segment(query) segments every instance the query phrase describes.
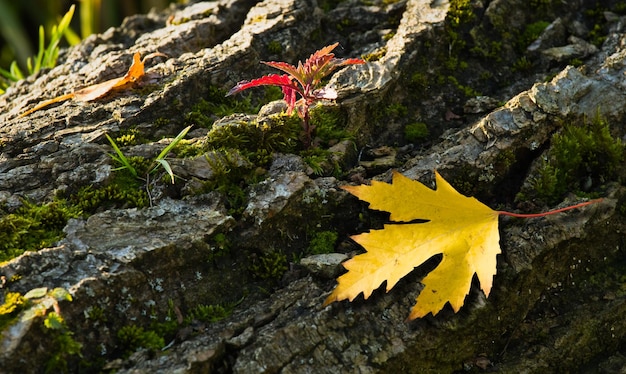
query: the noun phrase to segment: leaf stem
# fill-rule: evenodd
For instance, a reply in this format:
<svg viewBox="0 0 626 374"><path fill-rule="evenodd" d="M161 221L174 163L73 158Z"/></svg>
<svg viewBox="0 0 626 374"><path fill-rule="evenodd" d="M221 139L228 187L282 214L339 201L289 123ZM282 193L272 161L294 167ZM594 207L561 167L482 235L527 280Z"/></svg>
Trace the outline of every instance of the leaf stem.
<svg viewBox="0 0 626 374"><path fill-rule="evenodd" d="M578 208L592 204L600 202L604 199L600 198L570 206L541 213L527 214L523 214L515 213L504 211L498 211L498 214L501 215L516 217L521 218L533 218L542 217Z"/></svg>

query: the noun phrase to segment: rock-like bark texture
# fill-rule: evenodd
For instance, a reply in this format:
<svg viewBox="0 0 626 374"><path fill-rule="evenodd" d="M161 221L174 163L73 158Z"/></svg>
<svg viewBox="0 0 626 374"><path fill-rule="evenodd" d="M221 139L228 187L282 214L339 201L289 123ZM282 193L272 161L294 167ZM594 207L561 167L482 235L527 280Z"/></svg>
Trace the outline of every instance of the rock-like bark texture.
<svg viewBox="0 0 626 374"><path fill-rule="evenodd" d="M95 189L109 185L117 174L105 133L139 132L146 143L122 148L128 156L154 157L185 127L197 119L198 103L237 83L269 72L258 61L282 60L294 63L323 46L339 40L341 57L368 56L369 63L340 70L328 82L338 90L337 109L353 137L330 146L327 158L316 171L295 153L272 153L256 166L241 153L206 148L196 156L173 155L169 160L179 178L174 187L158 177L144 182L151 204L145 208L99 207L91 215L68 220L61 240L52 247L25 254L0 265L2 304L8 292L24 294L37 287L66 288L74 299L57 305L73 338L82 345L81 356L71 354L39 319L22 310L0 334L0 372L40 372L46 365L71 372L264 373L443 372L496 370L502 372L623 372L626 368L626 308L624 247L623 166L587 185L587 192L603 195L602 203L556 216L531 220L501 219L501 255L493 289L488 300L474 286L460 314L446 308L438 316L405 322L428 266L416 269L387 294L380 290L368 299L322 306L344 259L360 251L347 236L380 224L387 218L371 211L339 188L344 183L364 183L369 177L388 181L391 168L430 184L434 168L462 191L500 209L550 209L541 200L518 198L536 189L539 170L564 122L583 123L596 115L606 119L615 138L624 137L626 59L624 17L610 11L599 16L583 1L567 7L512 0L460 2L420 0L363 2L351 0L341 2L220 0L174 7L162 13L128 18L120 27L92 37L62 53L59 66L16 84L0 97L0 219L4 219L28 201L39 204L76 193L87 185ZM146 76L138 86L89 103L67 102L18 118L19 114L40 101L124 74L135 51L144 55L157 51L168 55L149 60ZM237 113L220 119L213 125L197 124L188 135L191 145L211 145L211 131L234 131L239 126L278 127L272 114L283 107L276 103L264 107L259 115ZM340 235L334 253L305 257L314 234L327 229ZM137 337L130 347L119 332L135 325L169 340L161 351ZM431 134L420 141L406 140L404 128L415 122L426 122ZM242 169L250 172L235 184L238 194L220 187L219 178ZM594 42L587 14L596 14L606 33L603 43ZM215 323L193 312L208 305L227 311ZM523 43L528 24L548 20L549 28ZM563 207L579 199L572 192L558 200ZM56 303L48 296L39 304L52 311Z"/></svg>

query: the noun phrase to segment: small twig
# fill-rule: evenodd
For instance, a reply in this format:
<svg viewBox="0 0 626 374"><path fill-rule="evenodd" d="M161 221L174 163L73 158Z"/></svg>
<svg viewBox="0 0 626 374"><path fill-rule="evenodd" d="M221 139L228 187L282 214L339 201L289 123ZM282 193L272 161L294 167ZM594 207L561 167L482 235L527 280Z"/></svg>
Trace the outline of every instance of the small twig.
<svg viewBox="0 0 626 374"><path fill-rule="evenodd" d="M147 173L146 176L146 190L149 200L150 207L153 207L153 201L150 189L150 184L149 173Z"/></svg>
<svg viewBox="0 0 626 374"><path fill-rule="evenodd" d="M592 200L574 205L541 213L527 214L522 214L503 211L498 211L498 214L501 215L516 217L521 218L533 218L542 217L578 208L592 204L600 202L604 199L600 198L598 199Z"/></svg>

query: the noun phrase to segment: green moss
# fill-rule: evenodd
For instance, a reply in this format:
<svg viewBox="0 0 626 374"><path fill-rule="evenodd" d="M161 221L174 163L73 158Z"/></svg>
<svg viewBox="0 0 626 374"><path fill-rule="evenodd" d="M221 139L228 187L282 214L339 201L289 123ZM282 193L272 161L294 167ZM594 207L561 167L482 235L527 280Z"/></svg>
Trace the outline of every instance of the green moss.
<svg viewBox="0 0 626 374"><path fill-rule="evenodd" d="M314 234L310 242L306 251L307 254L325 254L334 252L336 243L338 238L337 232L331 231L322 231Z"/></svg>
<svg viewBox="0 0 626 374"><path fill-rule="evenodd" d="M45 315L43 322L45 338L45 350L42 350L45 363L45 373L51 373L68 372L68 359L73 356L80 356L82 345L73 339L73 334L67 326L59 311L59 307L56 303L55 310L46 314L46 306L40 302L46 297L53 297L56 301L65 300L71 301L72 299L68 291L61 288L56 288L50 291L46 288L39 288L29 291L24 297L20 293L8 292L4 293L4 303L0 307L0 332L16 320L21 312L26 311L21 318L33 318Z"/></svg>
<svg viewBox="0 0 626 374"><path fill-rule="evenodd" d="M251 122L244 122L217 127L211 130L207 135L206 145L211 149L225 149L236 150L242 155L256 165L261 166L269 162L272 152L284 152L286 153L295 151L298 145L297 138L301 130L301 120L295 115L289 116L282 114L273 116L266 121L260 123L255 121Z"/></svg>
<svg viewBox="0 0 626 374"><path fill-rule="evenodd" d="M165 346L164 339L155 332L150 330L146 331L141 326L131 325L122 327L117 333L118 347L124 352L124 356L128 356L140 348L155 350L159 350Z"/></svg>
<svg viewBox="0 0 626 374"><path fill-rule="evenodd" d="M303 135L302 128L302 121L296 114L288 115L283 113L270 116L262 121L242 122L213 128L209 132L205 143L207 148L221 153L208 162L216 164L210 166L219 171L224 170L229 172L234 168L239 169L240 173L235 179L240 180L245 178L245 174L253 171L260 167L266 167L271 160L272 154L277 153L299 153L305 158L309 157L311 161L323 162L328 160L329 153L318 148L313 148L309 150L302 150L302 143L298 138ZM310 111L310 123L314 128L314 144L325 148L342 140L350 139L352 135L345 130L346 116L338 107L318 105ZM245 159L249 164L244 171L237 160ZM223 182L234 182L233 176L229 175ZM212 187L220 187L222 182L210 182Z"/></svg>
<svg viewBox="0 0 626 374"><path fill-rule="evenodd" d="M106 310L96 305L92 305L94 306L90 306L85 310L86 318L92 321L100 323L106 322L108 320Z"/></svg>
<svg viewBox="0 0 626 374"><path fill-rule="evenodd" d="M408 112L408 108L404 105L400 103L392 103L385 108L384 112L385 116L395 119L397 119L402 118L406 116Z"/></svg>
<svg viewBox="0 0 626 374"><path fill-rule="evenodd" d="M502 41L492 40L482 37L475 41L475 45L469 51L474 55L482 58L489 61L493 61L498 63L502 63L503 45Z"/></svg>
<svg viewBox="0 0 626 374"><path fill-rule="evenodd" d="M588 40L593 44L600 48L602 44L603 44L607 37L607 31L605 31L605 29L603 25L599 24L595 24L593 28L589 32L588 36Z"/></svg>
<svg viewBox="0 0 626 374"><path fill-rule="evenodd" d="M446 71L454 72L458 70L463 70L467 69L468 65L467 62L460 60L458 56L451 56L445 60L444 65L444 67L448 70Z"/></svg>
<svg viewBox="0 0 626 374"><path fill-rule="evenodd" d="M569 61L569 64L575 67L579 67L583 65L584 63L581 59L575 58L574 58Z"/></svg>
<svg viewBox="0 0 626 374"><path fill-rule="evenodd" d="M274 86L266 86L265 89L262 100L262 102L269 102L282 99L283 97L282 89L280 87Z"/></svg>
<svg viewBox="0 0 626 374"><path fill-rule="evenodd" d="M604 13L608 11L620 14L624 14L626 10L626 2L622 1L614 2L610 7L603 2L598 1L593 8L588 8L584 11L584 15L588 18L588 21L594 23L587 36L587 40L593 44L599 47L603 44L607 37L608 33L608 23Z"/></svg>
<svg viewBox="0 0 626 374"><path fill-rule="evenodd" d="M318 2L318 6L325 12L329 12L329 11L334 9L342 2L346 0L321 0Z"/></svg>
<svg viewBox="0 0 626 374"><path fill-rule="evenodd" d="M345 130L347 119L345 115L338 106L316 105L310 112L310 124L315 127L313 134L315 138L314 142L317 146L326 147L342 140L351 139L353 135ZM295 127L292 123L292 128Z"/></svg>
<svg viewBox="0 0 626 374"><path fill-rule="evenodd" d="M449 23L455 28L473 21L476 16L473 11L472 0L451 0L449 9L446 18Z"/></svg>
<svg viewBox="0 0 626 374"><path fill-rule="evenodd" d="M159 91L163 89L163 86L160 84L144 84L139 87L134 89L133 91L143 97L145 97L149 95L154 92Z"/></svg>
<svg viewBox="0 0 626 374"><path fill-rule="evenodd" d="M315 148L301 152L301 155L304 161L313 171L315 175L337 174L341 172L339 165L329 164L330 152L327 150L319 148ZM333 170L328 170L328 166L332 166Z"/></svg>
<svg viewBox="0 0 626 374"><path fill-rule="evenodd" d="M114 174L113 180L107 185L96 188L89 186L82 187L78 192L70 197L69 201L84 213L92 214L104 210L114 208L129 208L136 207L140 208L149 206L149 198L146 191L142 188L138 180L128 173L122 172Z"/></svg>
<svg viewBox="0 0 626 374"><path fill-rule="evenodd" d="M210 128L213 123L217 119L235 113L253 113L252 109L251 96L246 96L239 100L232 96L226 96L226 91L216 87L210 86L208 92L207 97L201 99L192 107L190 112L185 115L185 124L203 127Z"/></svg>
<svg viewBox="0 0 626 374"><path fill-rule="evenodd" d="M409 142L413 143L421 141L428 137L429 133L428 128L426 124L421 122L411 123L406 126L404 131L405 139Z"/></svg>
<svg viewBox="0 0 626 374"><path fill-rule="evenodd" d="M625 14L626 14L626 1L620 1L616 3L613 9L614 12L622 15Z"/></svg>
<svg viewBox="0 0 626 374"><path fill-rule="evenodd" d="M118 353L125 357L129 356L138 349L160 350L164 346L166 341L170 341L175 339L177 333L183 328L199 323L214 323L222 320L231 315L235 307L240 301L229 303L223 305L219 304L199 304L189 310L183 318L180 310L176 307L174 302L171 299L168 303L168 309L166 315L158 321L153 320L159 318L153 309L150 313L150 317L153 321L150 326L146 328L133 324L122 327L117 334L117 345Z"/></svg>
<svg viewBox="0 0 626 374"><path fill-rule="evenodd" d="M524 30L517 39L516 43L517 47L520 52L524 52L528 46L536 40L550 23L546 21L536 21L538 22L531 23L527 25Z"/></svg>
<svg viewBox="0 0 626 374"><path fill-rule="evenodd" d="M202 304L193 308L185 319L185 324L190 324L195 321L198 321L208 323L214 323L224 319L228 317L232 312L233 306L211 305L202 305Z"/></svg>
<svg viewBox="0 0 626 374"><path fill-rule="evenodd" d="M478 172L474 169L466 165L456 172L453 178L449 182L457 191L463 195L468 196L473 196L475 197L481 193L480 187L477 181L480 181L482 174L483 176L484 171L480 171Z"/></svg>
<svg viewBox="0 0 626 374"><path fill-rule="evenodd" d="M36 250L50 246L63 237L62 229L70 218L78 217L81 213L78 207L68 205L63 199L39 205L26 202L16 212L0 216L0 261L6 261L18 256L27 251Z"/></svg>
<svg viewBox="0 0 626 374"><path fill-rule="evenodd" d="M175 154L179 158L189 158L197 156L203 154L205 151L204 147L199 144L199 143L188 140L183 139L178 142L171 152Z"/></svg>
<svg viewBox="0 0 626 374"><path fill-rule="evenodd" d="M464 85L463 85L458 81L456 77L452 76L448 76L447 81L452 84L467 97L472 97L481 96L481 93L468 86Z"/></svg>
<svg viewBox="0 0 626 374"><path fill-rule="evenodd" d="M116 143L120 146L129 146L138 144L138 140L137 135L138 137L139 131L136 129L130 129L125 132L119 135L115 139Z"/></svg>
<svg viewBox="0 0 626 374"><path fill-rule="evenodd" d="M411 87L412 87L418 90L425 90L429 85L429 81L427 76L425 72L420 71L416 71L411 75L409 83Z"/></svg>
<svg viewBox="0 0 626 374"><path fill-rule="evenodd" d="M509 170L512 165L516 162L517 158L514 152L509 149L507 149L500 152L496 157L494 161L494 173L501 174Z"/></svg>
<svg viewBox="0 0 626 374"><path fill-rule="evenodd" d="M172 121L168 118L159 117L161 118L157 118L154 122L154 124L157 128L166 126L170 124L171 122Z"/></svg>
<svg viewBox="0 0 626 374"><path fill-rule="evenodd" d="M369 62L373 61L377 61L384 57L387 52L387 48L385 47L381 47L383 48L379 48L372 52L368 54L362 55L362 59Z"/></svg>
<svg viewBox="0 0 626 374"><path fill-rule="evenodd" d="M345 18L341 20L335 25L337 31L341 33L344 32L348 32L346 31L354 26L355 26L355 22L349 18Z"/></svg>
<svg viewBox="0 0 626 374"><path fill-rule="evenodd" d="M278 281L288 269L288 264L286 255L281 251L274 250L263 254L257 258L255 258L250 266L250 270L253 276L260 279Z"/></svg>
<svg viewBox="0 0 626 374"><path fill-rule="evenodd" d="M532 62L525 56L523 56L517 60L513 65L513 69L520 72L527 72L531 70L533 65L532 66Z"/></svg>
<svg viewBox="0 0 626 374"><path fill-rule="evenodd" d="M282 44L278 41L272 41L268 43L267 47L268 51L272 54L278 54L282 53L283 49Z"/></svg>
<svg viewBox="0 0 626 374"><path fill-rule="evenodd" d="M241 95L233 96L227 96L225 91L212 85L208 90L208 94L193 105L191 111L185 114L185 119L184 121L186 125L194 125L207 128L210 128L216 119L236 113L256 113L260 108L260 102L269 97L274 98L277 92L273 89L266 89L264 97L258 98L255 102L251 93L246 96Z"/></svg>
<svg viewBox="0 0 626 374"><path fill-rule="evenodd" d="M196 193L204 193L212 191L218 191L225 197L228 214L235 216L239 216L243 211L247 202L247 195L244 190L248 184L254 182L257 176L255 167L236 149L222 149L211 151L205 156L214 173L211 179L202 183L202 187Z"/></svg>
<svg viewBox="0 0 626 374"><path fill-rule="evenodd" d="M239 215L246 204L246 196L243 190L249 184L259 180L263 175L259 172L268 166L274 153L296 153L301 150L302 142L298 139L302 132L302 120L295 114L289 116L283 113L270 116L261 122L256 121L233 123L212 128L207 135L205 147L210 150L207 159L215 174L210 181L205 182L201 192L215 190L222 192L227 198L230 214ZM344 128L346 119L340 108L330 106L316 106L311 112L311 123L315 128L315 144L326 147L351 136ZM319 151L324 153L323 157L317 151L315 161L326 162L331 168L330 173L336 173L339 166L329 161L329 152ZM305 158L320 148L314 148L309 151L302 151Z"/></svg>
<svg viewBox="0 0 626 374"><path fill-rule="evenodd" d="M226 255L230 252L230 242L226 235L222 233L218 233L211 238L212 243L210 245L211 254L209 256L208 261L214 261L217 259Z"/></svg>
<svg viewBox="0 0 626 374"><path fill-rule="evenodd" d="M4 296L4 303L0 307L0 332L4 330L7 326L14 322L20 312L27 306L28 300L19 293L11 292L6 292Z"/></svg>
<svg viewBox="0 0 626 374"><path fill-rule="evenodd" d="M561 200L566 193L571 192L586 195L606 182L614 180L623 160L624 147L621 140L612 138L607 121L597 116L593 121L579 126L572 124L568 125L552 137L552 146L547 157L543 162L532 182L535 195L548 204L554 204Z"/></svg>

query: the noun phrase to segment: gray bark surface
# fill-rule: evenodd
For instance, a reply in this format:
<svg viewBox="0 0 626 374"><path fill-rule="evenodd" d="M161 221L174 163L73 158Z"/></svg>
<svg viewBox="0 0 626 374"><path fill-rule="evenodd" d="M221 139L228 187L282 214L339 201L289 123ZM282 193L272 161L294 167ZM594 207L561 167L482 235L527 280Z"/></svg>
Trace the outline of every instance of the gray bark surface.
<svg viewBox="0 0 626 374"><path fill-rule="evenodd" d="M437 74L447 75L443 67L428 65L451 48L446 21L455 2L412 0L393 3L345 1L328 11L314 0L220 0L173 7L164 12L130 17L122 24L62 52L58 66L13 85L0 98L0 201L3 213L16 211L26 200L39 204L86 186L105 186L117 173L105 135L136 128L153 140L123 149L128 155L149 157L164 148L186 125L184 116L216 87L227 91L241 80L258 77L269 72L259 61L279 60L294 63L320 48L339 40L338 57L354 57L383 51L379 59L338 71L329 82L340 94L334 106L340 108L355 139L331 146L332 159L345 173L316 175L298 154L274 154L261 179L245 188L246 204L238 215L228 210L226 198L217 191L193 194L197 185L217 178L220 155L210 150L198 157L169 159L180 177L175 187L153 180L150 208L103 209L88 217L71 219L64 228L64 238L52 246L0 264L3 291L24 293L39 287L68 289L74 301L59 302L62 314L75 339L82 344L82 357L67 357L70 372L112 370L118 373L264 373L509 372L623 372L626 368L626 303L622 172L602 187L602 203L541 219L500 218L501 254L489 299L474 285L463 309L455 315L448 306L440 314L409 322L405 320L421 289L427 265L407 275L388 293L378 289L368 300L342 301L323 307L344 259L362 251L347 236L373 228L368 223L385 221L339 187L372 179L389 181L393 169L433 187L433 170L492 206L506 210L560 208L582 200L571 193L554 207L514 201L516 192L532 191L538 168L564 122L604 116L616 137L623 137L626 108L626 36L621 15L607 23L607 40L599 47L585 40L572 21L587 8L579 4L554 18L550 27L528 49L537 62L532 75L505 69L510 81L484 96L466 98L438 86ZM19 318L0 334L0 372L40 372L55 344L39 319ZM197 305L232 305L232 313L217 322L182 325L164 350L139 349L126 357L120 352L118 330L132 324L149 329L152 322L184 316ZM19 114L43 100L125 74L135 51L145 55L157 51L168 55L149 60L141 87L116 92L93 102L66 101L18 119ZM473 1L473 11L481 16L473 32L504 25L520 31L533 19L523 0ZM436 134L418 148L403 141L401 120L383 111L389 103L412 99L419 118ZM299 258L310 241L308 228L315 226L332 228L340 234L335 253ZM288 255L289 268L278 282L261 281L250 274L259 259L278 253ZM261 114L237 114L217 119L214 128L267 120L280 103L264 107ZM195 126L186 138L201 144L211 129ZM409 83L425 65L429 82L419 88ZM224 236L230 241L227 255L219 255ZM506 60L515 52L505 44L501 57ZM267 47L271 42L282 46L280 54ZM575 58L585 61L581 67L566 64ZM485 60L474 72L490 70ZM94 319L93 310L104 311L104 318ZM246 160L236 159L238 167L249 167ZM370 151L375 162L363 159Z"/></svg>

